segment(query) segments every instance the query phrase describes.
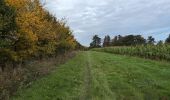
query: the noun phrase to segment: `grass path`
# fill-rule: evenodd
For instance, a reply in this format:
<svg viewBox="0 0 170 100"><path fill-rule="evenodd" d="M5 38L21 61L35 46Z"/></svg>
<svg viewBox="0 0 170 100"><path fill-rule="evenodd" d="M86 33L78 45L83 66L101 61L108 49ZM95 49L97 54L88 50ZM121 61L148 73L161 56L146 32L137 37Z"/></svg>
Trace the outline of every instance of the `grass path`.
<svg viewBox="0 0 170 100"><path fill-rule="evenodd" d="M20 90L17 93L17 95L10 99L15 100L170 100L170 63L165 62L161 62L132 57L116 55L105 53L90 51L86 52L80 52L77 56L66 63L56 68L56 71L45 77L34 82L29 88Z"/></svg>
<svg viewBox="0 0 170 100"><path fill-rule="evenodd" d="M87 58L86 66L84 70L85 70L84 73L84 92L82 93L82 97L79 99L83 100L87 100L91 99L91 95L92 83L91 67L91 64L90 59L91 61L90 56L88 52L87 56L86 60Z"/></svg>

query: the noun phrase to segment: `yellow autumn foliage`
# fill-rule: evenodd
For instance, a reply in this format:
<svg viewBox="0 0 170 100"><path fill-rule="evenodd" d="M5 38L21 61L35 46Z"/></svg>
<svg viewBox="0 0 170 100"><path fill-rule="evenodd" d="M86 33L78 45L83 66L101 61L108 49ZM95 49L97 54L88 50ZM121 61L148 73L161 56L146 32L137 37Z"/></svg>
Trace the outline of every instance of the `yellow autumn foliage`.
<svg viewBox="0 0 170 100"><path fill-rule="evenodd" d="M15 10L15 21L17 28L15 31L15 41L12 45L11 51L15 52L15 57L20 61L26 60L30 57L47 56L51 55L49 56L55 55L59 53L64 50L64 52L69 50L73 50L76 46L76 42L77 43L72 34L72 32L64 20L59 20L42 7L42 6L38 0L5 0L6 4L10 7Z"/></svg>

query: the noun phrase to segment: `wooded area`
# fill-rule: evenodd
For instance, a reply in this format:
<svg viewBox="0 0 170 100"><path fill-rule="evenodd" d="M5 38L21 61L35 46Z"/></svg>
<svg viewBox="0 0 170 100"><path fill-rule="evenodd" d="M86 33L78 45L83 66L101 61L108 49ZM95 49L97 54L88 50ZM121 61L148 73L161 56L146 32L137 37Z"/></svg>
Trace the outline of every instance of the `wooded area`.
<svg viewBox="0 0 170 100"><path fill-rule="evenodd" d="M77 42L72 33L73 32L67 24L65 19L60 20L50 13L45 9L43 4L41 4L39 0L0 0L0 100L8 100L11 95L15 94L18 88L24 87L28 86L31 82L35 80L39 77L47 74L54 69L57 65L62 63L66 61L74 55L71 51L73 51L76 49L82 48L81 44Z"/></svg>
<svg viewBox="0 0 170 100"><path fill-rule="evenodd" d="M156 42L155 40L156 39L151 36L148 36L148 37L146 40L143 36L139 35L127 35L123 36L119 35L112 38L108 35L105 36L103 40L102 42L102 40L98 35L94 35L92 39L92 42L90 44L90 48L106 47L121 46L132 46L147 45L169 45L170 43L170 34L165 41L161 40Z"/></svg>
<svg viewBox="0 0 170 100"><path fill-rule="evenodd" d="M133 56L137 56L139 57L152 59L157 60L165 60L170 61L170 34L165 41L161 41L163 40L156 42L155 39L151 36L150 36L146 39L140 35L134 35L120 36L122 35L115 36L112 40L109 35L105 36L103 43L103 45L101 40L101 38L96 35L94 37L93 35L93 40L91 44L90 43L90 48L95 48L91 50L111 53L117 54Z"/></svg>
<svg viewBox="0 0 170 100"><path fill-rule="evenodd" d="M42 59L43 57L54 56L55 56L61 53L64 53L70 50L74 50L77 46L78 42L77 42L72 34L72 30L66 25L66 21L64 19L62 20L57 19L57 18L44 9L43 8L42 4L37 0L1 0L0 3L0 65L3 72L6 66L10 64L13 68L17 67L25 61L31 59Z"/></svg>

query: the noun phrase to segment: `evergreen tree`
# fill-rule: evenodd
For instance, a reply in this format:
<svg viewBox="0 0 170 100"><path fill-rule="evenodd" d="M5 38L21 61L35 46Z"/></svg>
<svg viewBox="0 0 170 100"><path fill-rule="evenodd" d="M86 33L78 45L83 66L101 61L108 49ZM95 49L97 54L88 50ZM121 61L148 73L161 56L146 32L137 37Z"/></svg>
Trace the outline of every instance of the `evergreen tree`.
<svg viewBox="0 0 170 100"><path fill-rule="evenodd" d="M170 44L170 34L169 36L166 40L165 42L169 44Z"/></svg>
<svg viewBox="0 0 170 100"><path fill-rule="evenodd" d="M101 38L98 37L98 35L94 35L92 40L93 40L91 44L90 42L90 48L102 47L101 46Z"/></svg>
<svg viewBox="0 0 170 100"><path fill-rule="evenodd" d="M154 44L155 43L155 39L151 36L149 36L147 40L147 43L150 44Z"/></svg>

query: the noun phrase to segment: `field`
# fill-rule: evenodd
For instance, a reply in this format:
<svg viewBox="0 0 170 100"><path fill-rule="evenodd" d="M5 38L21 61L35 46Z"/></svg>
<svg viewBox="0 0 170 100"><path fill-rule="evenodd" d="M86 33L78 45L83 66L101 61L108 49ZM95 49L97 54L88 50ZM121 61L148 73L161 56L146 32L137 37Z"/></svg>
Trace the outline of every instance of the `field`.
<svg viewBox="0 0 170 100"><path fill-rule="evenodd" d="M16 94L16 96L12 97L11 100L170 100L170 63L163 61L156 61L143 59L141 58L125 56L99 52L93 51L86 51L84 52L79 52L76 57L70 60L66 63L56 68L52 73L47 76L36 81L29 87L24 89L20 89Z"/></svg>
<svg viewBox="0 0 170 100"><path fill-rule="evenodd" d="M117 47L97 48L92 49L92 50L97 51L111 53L116 54L127 55L132 56L136 56L144 58L152 59L157 60L165 60L170 61L170 45L141 45L137 46L130 46L126 47L128 46L121 47L123 46L119 47L119 46Z"/></svg>

